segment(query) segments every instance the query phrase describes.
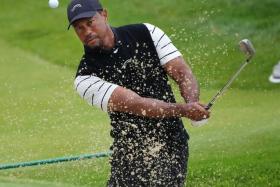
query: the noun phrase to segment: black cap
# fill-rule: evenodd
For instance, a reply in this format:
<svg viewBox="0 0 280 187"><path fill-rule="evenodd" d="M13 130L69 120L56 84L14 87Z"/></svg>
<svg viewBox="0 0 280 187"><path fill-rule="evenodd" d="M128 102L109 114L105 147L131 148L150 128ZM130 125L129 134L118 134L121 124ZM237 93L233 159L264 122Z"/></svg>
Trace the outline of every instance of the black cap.
<svg viewBox="0 0 280 187"><path fill-rule="evenodd" d="M71 1L68 6L67 10L67 14L69 23L68 29L70 28L71 24L75 21L82 18L86 18L93 17L96 13L96 12L101 10L103 9L101 4L100 4L99 0L71 0Z"/></svg>

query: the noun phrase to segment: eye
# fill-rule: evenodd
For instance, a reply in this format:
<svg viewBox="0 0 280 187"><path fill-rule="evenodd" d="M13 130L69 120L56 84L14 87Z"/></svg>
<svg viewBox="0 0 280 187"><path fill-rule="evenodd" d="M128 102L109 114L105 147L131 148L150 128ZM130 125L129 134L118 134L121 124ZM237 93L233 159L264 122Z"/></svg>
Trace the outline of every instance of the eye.
<svg viewBox="0 0 280 187"><path fill-rule="evenodd" d="M74 25L74 29L75 29L77 33L81 33L83 29L83 27L79 25Z"/></svg>
<svg viewBox="0 0 280 187"><path fill-rule="evenodd" d="M96 19L91 18L93 19L89 19L87 23L88 26L94 26L95 20Z"/></svg>

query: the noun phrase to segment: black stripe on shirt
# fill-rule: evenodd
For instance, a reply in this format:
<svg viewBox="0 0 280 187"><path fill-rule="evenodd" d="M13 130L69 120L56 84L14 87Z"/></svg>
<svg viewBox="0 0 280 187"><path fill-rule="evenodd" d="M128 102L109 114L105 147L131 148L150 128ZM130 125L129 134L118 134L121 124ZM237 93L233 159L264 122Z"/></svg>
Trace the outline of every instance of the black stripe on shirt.
<svg viewBox="0 0 280 187"><path fill-rule="evenodd" d="M89 89L91 87L95 84L101 81L102 80L99 80L95 82L88 87L85 91L83 95L83 100L86 93Z"/></svg>
<svg viewBox="0 0 280 187"><path fill-rule="evenodd" d="M158 42L157 41L156 49L158 45L161 40L165 35L165 32L160 38Z"/></svg>
<svg viewBox="0 0 280 187"><path fill-rule="evenodd" d="M156 28L154 25L154 28L152 32L152 34L153 34Z"/></svg>
<svg viewBox="0 0 280 187"><path fill-rule="evenodd" d="M90 78L91 76L88 77L82 80L77 84L76 89L77 91L78 86L84 81Z"/></svg>
<svg viewBox="0 0 280 187"><path fill-rule="evenodd" d="M171 44L173 43L171 42L169 42L169 43L165 45L162 47L160 48L162 49L166 47Z"/></svg>
<svg viewBox="0 0 280 187"><path fill-rule="evenodd" d="M92 105L93 107L93 100L95 95L93 93L92 96L92 103L91 101Z"/></svg>
<svg viewBox="0 0 280 187"><path fill-rule="evenodd" d="M160 60L166 57L167 56L172 54L178 51L179 50L176 50L172 52L167 54L160 58Z"/></svg>
<svg viewBox="0 0 280 187"><path fill-rule="evenodd" d="M103 111L103 102L104 98L108 91L112 86L111 84L107 89L104 95L103 96L102 100L101 101L101 108Z"/></svg>
<svg viewBox="0 0 280 187"><path fill-rule="evenodd" d="M105 82L99 87L98 91L102 88L105 83Z"/></svg>

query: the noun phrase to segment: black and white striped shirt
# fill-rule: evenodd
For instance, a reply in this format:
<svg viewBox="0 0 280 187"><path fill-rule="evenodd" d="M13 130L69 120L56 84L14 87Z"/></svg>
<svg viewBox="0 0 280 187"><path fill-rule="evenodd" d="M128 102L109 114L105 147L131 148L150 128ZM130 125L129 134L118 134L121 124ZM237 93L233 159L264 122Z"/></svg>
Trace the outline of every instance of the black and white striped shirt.
<svg viewBox="0 0 280 187"><path fill-rule="evenodd" d="M92 75L78 75L74 81L74 85L75 89L82 98L89 104L97 107L101 109L107 113L107 108L109 99L113 92L119 85L106 81L96 76ZM173 44L169 37L159 28L149 23L144 24L149 31L151 37L153 41L159 59L162 66L164 65L173 59L182 55Z"/></svg>

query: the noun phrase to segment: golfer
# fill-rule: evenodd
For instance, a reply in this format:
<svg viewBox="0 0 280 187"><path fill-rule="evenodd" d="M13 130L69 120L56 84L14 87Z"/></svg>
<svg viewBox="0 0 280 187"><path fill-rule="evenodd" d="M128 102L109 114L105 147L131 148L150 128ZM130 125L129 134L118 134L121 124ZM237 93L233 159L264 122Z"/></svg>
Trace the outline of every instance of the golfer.
<svg viewBox="0 0 280 187"><path fill-rule="evenodd" d="M81 97L91 105L95 106L108 113L111 120L113 143L111 148L113 152L111 160L111 175L107 186L160 186L169 187L183 186L185 181L188 157L188 141L189 137L183 125L181 117L185 117L197 121L210 117L209 113L199 101L199 90L198 85L190 69L177 49L166 34L156 26L147 23L130 25L119 27L111 27L108 23L108 14L98 0L73 0L69 3L67 11L70 29L71 25L84 46L84 53L79 64L74 83L76 90ZM174 95L168 81L168 75L176 82L186 103L180 104L175 101Z"/></svg>

